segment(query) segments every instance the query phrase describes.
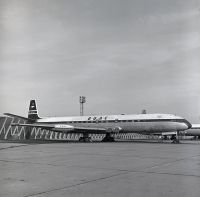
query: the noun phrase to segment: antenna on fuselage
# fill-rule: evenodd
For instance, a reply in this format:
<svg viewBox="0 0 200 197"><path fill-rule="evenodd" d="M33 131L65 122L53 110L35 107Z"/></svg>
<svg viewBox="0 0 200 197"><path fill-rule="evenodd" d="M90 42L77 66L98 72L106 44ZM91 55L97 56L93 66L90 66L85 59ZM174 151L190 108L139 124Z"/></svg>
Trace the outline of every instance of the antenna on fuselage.
<svg viewBox="0 0 200 197"><path fill-rule="evenodd" d="M143 109L142 112L142 114L147 114L147 113L146 109Z"/></svg>

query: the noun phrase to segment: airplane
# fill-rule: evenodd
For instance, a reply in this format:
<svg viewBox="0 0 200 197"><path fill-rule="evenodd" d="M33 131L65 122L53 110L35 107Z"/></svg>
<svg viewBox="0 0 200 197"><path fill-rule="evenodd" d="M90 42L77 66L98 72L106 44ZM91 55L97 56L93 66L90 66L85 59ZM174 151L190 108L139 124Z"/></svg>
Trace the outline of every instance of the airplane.
<svg viewBox="0 0 200 197"><path fill-rule="evenodd" d="M105 142L110 142L114 141L114 134L125 133L134 133L145 134L149 135L154 133L171 132L176 132L177 135L172 139L174 143L179 143L179 132L186 130L191 128L191 124L185 119L181 117L175 115L169 114L141 114L127 115L123 114L119 115L96 115L84 116L62 117L54 117L40 118L38 114L35 100L31 100L29 107L28 117L25 117L9 113L3 113L8 116L20 118L27 122L24 124L18 123L14 123L10 126L22 126L30 128L38 128L50 130L55 132L64 133L75 133L82 134L82 137L79 138L79 141L86 142L92 141L88 134L106 134L102 141Z"/></svg>
<svg viewBox="0 0 200 197"><path fill-rule="evenodd" d="M194 136L195 138L196 140L196 138L199 139L200 139L200 124L192 124L192 127L190 129L183 131L180 132L180 134L187 136Z"/></svg>

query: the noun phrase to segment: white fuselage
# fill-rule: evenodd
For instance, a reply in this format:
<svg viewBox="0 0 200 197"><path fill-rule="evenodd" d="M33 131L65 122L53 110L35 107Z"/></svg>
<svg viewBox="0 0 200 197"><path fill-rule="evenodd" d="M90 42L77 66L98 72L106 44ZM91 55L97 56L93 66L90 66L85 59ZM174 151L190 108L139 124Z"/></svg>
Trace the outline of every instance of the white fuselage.
<svg viewBox="0 0 200 197"><path fill-rule="evenodd" d="M38 119L36 123L43 124L48 124L56 125L62 129L62 124L64 132L64 125L70 125L75 127L90 128L103 128L109 131L121 133L142 133L147 134L165 132L178 131L182 131L186 130L191 127L190 123L186 120L178 116L173 115L169 114L140 114L136 115L99 115L85 116L63 117L54 117Z"/></svg>
<svg viewBox="0 0 200 197"><path fill-rule="evenodd" d="M182 134L186 136L200 136L200 129L190 129L183 131Z"/></svg>
<svg viewBox="0 0 200 197"><path fill-rule="evenodd" d="M192 124L192 127L189 129L182 132L180 132L184 135L189 136L200 136L200 124Z"/></svg>

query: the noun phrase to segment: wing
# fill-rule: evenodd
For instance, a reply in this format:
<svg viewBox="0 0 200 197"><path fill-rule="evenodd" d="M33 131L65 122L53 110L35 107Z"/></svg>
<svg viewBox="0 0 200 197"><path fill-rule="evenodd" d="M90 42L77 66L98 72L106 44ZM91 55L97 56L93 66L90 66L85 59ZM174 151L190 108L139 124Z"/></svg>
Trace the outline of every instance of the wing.
<svg viewBox="0 0 200 197"><path fill-rule="evenodd" d="M12 123L11 126L21 126L28 127L45 129L50 130L55 132L68 133L83 133L85 132L93 134L103 134L107 132L107 129L103 128L99 128L93 127L94 128L88 127L78 127L70 125L62 124L54 124L56 125L48 124L26 124L16 123Z"/></svg>
<svg viewBox="0 0 200 197"><path fill-rule="evenodd" d="M85 132L93 134L103 134L107 133L107 129L103 128L91 127L74 127L74 131L71 133L80 133Z"/></svg>

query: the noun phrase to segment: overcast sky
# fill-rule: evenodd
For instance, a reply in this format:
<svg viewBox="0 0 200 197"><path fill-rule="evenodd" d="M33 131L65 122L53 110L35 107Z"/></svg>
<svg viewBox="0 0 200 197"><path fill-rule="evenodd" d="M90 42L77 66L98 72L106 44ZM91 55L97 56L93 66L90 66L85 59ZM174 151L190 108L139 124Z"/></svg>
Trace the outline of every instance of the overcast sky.
<svg viewBox="0 0 200 197"><path fill-rule="evenodd" d="M0 113L9 112L27 116L28 107L30 99L36 99L39 110L41 116L60 116L79 115L79 95L86 95L85 114L119 114L124 113L129 114L140 113L142 109L146 109L148 113L170 113L182 116L194 123L200 123L200 0L194 0L60 0L0 0Z"/></svg>

